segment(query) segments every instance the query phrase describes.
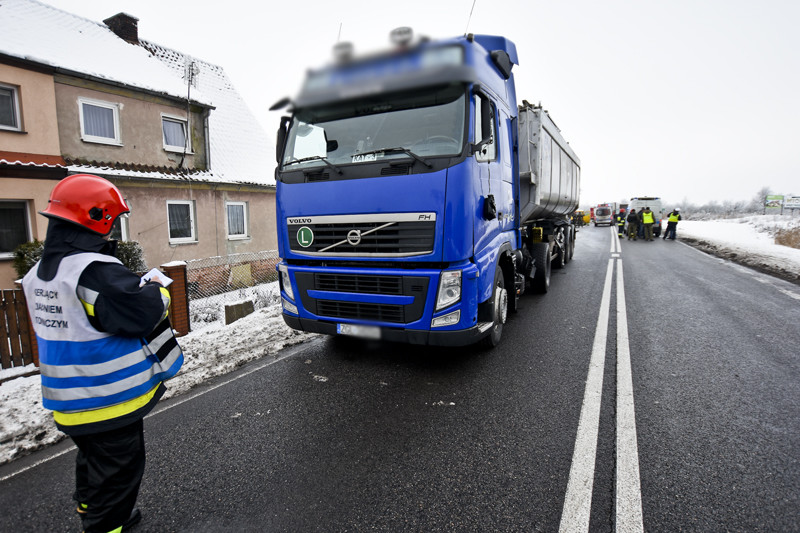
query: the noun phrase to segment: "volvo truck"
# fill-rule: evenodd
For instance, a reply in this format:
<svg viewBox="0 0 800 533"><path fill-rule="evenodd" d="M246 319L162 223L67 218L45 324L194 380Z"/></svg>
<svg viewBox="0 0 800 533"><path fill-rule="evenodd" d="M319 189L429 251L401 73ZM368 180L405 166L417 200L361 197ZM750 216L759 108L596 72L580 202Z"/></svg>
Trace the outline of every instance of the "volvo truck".
<svg viewBox="0 0 800 533"><path fill-rule="evenodd" d="M361 58L340 52L337 62L309 72L297 97L278 102L272 109L287 108L277 134L276 207L280 259L278 266L284 321L295 330L420 344L456 346L481 342L491 347L499 344L505 322L525 291L548 292L552 268L563 268L573 256L576 232L571 219L579 200L580 160L543 107L517 100L513 68L519 64L515 44L503 36L467 35L439 41L403 39L390 51Z"/></svg>

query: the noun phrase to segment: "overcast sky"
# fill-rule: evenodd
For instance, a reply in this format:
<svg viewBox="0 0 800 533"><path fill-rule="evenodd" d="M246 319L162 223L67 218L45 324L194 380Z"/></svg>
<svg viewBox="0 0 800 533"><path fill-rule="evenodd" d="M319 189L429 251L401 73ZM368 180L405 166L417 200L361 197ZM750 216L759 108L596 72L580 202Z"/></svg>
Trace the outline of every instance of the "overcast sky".
<svg viewBox="0 0 800 533"><path fill-rule="evenodd" d="M417 33L434 38L456 36L466 32L503 35L516 43L520 64L515 69L518 98L543 104L582 161L581 206L645 195L661 196L670 204L749 200L765 186L775 193L800 195L800 30L800 0L645 0L551 0L475 0L451 0L407 0L394 2L353 0L307 0L256 2L249 0L202 1L176 0L50 0L45 3L98 22L122 11L138 18L140 37L222 66L272 139L281 115L266 109L279 98L295 95L306 69L327 63L337 39L353 42L358 52L387 47L389 31L398 26L411 26Z"/></svg>

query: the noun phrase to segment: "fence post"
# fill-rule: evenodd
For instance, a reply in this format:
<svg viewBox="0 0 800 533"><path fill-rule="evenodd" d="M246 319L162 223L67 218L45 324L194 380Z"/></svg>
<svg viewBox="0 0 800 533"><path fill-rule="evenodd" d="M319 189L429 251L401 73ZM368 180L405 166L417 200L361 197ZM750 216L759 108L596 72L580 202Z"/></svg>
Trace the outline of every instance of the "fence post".
<svg viewBox="0 0 800 533"><path fill-rule="evenodd" d="M187 285L186 263L182 261L174 261L160 266L167 276L174 280L167 288L170 293L171 300L169 312L170 319L172 326L176 331L178 336L187 335L190 331L189 308L189 303Z"/></svg>

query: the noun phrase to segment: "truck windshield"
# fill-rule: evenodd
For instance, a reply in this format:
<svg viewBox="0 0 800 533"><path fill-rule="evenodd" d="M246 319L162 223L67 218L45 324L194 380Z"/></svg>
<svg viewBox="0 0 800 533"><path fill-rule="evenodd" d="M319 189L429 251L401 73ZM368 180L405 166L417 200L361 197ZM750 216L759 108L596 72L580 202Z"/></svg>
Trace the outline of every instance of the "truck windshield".
<svg viewBox="0 0 800 533"><path fill-rule="evenodd" d="M298 110L293 117L282 162L282 168L295 170L333 165L337 166L379 162L383 160L411 159L423 162L431 157L459 155L463 150L465 133L466 91L464 85L450 85L431 89L382 95L319 107Z"/></svg>

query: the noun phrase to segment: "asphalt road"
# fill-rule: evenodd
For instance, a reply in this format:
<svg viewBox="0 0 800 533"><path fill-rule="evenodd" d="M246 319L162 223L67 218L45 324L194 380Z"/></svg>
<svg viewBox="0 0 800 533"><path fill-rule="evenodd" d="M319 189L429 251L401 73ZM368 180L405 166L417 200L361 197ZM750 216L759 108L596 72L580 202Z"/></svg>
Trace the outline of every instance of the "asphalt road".
<svg viewBox="0 0 800 533"><path fill-rule="evenodd" d="M548 295L523 295L521 310L509 318L500 347L490 351L478 348L446 349L390 344L362 344L324 337L281 354L278 359L257 361L185 395L166 402L145 420L148 463L139 501L145 519L135 531L393 531L637 531L798 531L797 511L800 507L800 287L708 256L679 242L619 242L610 228L581 228L574 258L563 270L555 270ZM0 468L0 531L80 531L71 500L75 452L68 441Z"/></svg>

